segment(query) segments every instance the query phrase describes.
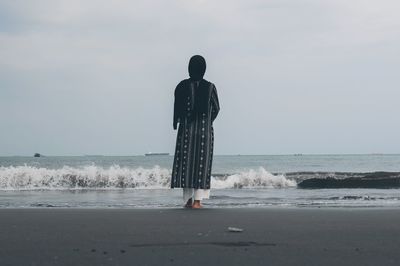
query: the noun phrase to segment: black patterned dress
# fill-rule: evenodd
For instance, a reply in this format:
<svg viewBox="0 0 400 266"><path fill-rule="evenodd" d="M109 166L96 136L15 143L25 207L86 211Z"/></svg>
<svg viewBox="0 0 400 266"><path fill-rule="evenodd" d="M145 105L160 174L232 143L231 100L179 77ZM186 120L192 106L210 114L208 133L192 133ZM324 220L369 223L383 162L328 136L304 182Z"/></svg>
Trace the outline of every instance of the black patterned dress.
<svg viewBox="0 0 400 266"><path fill-rule="evenodd" d="M195 81L188 79L178 84L175 93L174 120L174 129L179 122L172 173L171 184L171 188L183 188L210 189L210 184L213 154L214 138L213 121L217 116L220 109L216 87L211 83L203 79L199 81Z"/></svg>

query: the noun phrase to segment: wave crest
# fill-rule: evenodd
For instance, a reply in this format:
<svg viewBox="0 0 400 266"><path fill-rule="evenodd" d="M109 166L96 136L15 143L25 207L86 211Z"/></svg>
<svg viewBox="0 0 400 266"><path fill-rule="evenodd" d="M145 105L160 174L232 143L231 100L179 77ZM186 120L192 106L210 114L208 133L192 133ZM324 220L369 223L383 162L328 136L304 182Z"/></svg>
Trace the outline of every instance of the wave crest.
<svg viewBox="0 0 400 266"><path fill-rule="evenodd" d="M163 168L156 166L152 168L144 168L140 167L134 169L117 165L106 168L94 165L86 166L78 168L67 166L57 169L53 169L24 165L26 166L20 166L0 167L0 190L41 190L64 189L105 189L128 188L138 188L161 189L170 187L170 181L171 173L169 169ZM212 177L211 188L220 189L232 188L236 189L245 188L276 188L293 187L297 185L294 180L288 179L283 175L275 175L267 171L262 167L257 170L251 170L232 175L228 175Z"/></svg>
<svg viewBox="0 0 400 266"><path fill-rule="evenodd" d="M267 171L262 167L257 170L251 170L228 176L224 179L212 179L212 187L215 188L276 188L294 187L297 185L296 181L288 179L283 175L275 175Z"/></svg>
<svg viewBox="0 0 400 266"><path fill-rule="evenodd" d="M23 189L27 190L34 189L58 189L99 188L164 188L169 186L170 178L170 171L156 166L150 169L140 168L133 169L116 165L106 168L93 165L80 168L76 168L65 166L59 169L40 168L26 165L25 166L9 167L0 167L0 189L7 190Z"/></svg>

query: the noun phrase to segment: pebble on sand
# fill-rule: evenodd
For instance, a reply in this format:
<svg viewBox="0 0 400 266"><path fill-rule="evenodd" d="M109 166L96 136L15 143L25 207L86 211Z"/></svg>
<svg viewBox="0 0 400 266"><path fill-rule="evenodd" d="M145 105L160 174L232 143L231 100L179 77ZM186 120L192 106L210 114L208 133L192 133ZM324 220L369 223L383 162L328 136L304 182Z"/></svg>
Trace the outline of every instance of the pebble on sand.
<svg viewBox="0 0 400 266"><path fill-rule="evenodd" d="M228 231L231 232L243 232L243 229L235 227L228 227Z"/></svg>

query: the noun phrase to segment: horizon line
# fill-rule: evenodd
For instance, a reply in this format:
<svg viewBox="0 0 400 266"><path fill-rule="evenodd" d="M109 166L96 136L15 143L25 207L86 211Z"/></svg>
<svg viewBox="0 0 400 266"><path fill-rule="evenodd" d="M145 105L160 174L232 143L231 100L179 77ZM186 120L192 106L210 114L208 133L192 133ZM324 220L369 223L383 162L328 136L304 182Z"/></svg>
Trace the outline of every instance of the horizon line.
<svg viewBox="0 0 400 266"><path fill-rule="evenodd" d="M214 156L297 156L330 155L400 155L400 153L379 153L373 152L371 153L293 153L271 154L243 154L239 153L221 154L214 154ZM53 155L55 154L48 155L44 154L40 154L41 156L46 157L100 157L104 156L105 157L137 157L141 156L145 157L145 154L117 155L119 154L81 154L77 155L77 154L73 155L69 154L70 155ZM0 155L0 157L35 157L32 155ZM174 156L174 154L169 154L167 155L159 155L162 156Z"/></svg>

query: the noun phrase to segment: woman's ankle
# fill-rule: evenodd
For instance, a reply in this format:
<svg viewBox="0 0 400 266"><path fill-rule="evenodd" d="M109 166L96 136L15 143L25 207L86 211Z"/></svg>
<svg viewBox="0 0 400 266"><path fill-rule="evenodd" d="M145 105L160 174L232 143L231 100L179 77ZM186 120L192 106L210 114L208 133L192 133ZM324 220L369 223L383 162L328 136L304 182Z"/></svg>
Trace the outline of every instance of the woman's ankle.
<svg viewBox="0 0 400 266"><path fill-rule="evenodd" d="M194 203L192 205L193 208L201 208L202 207L201 202L200 200L194 200Z"/></svg>

